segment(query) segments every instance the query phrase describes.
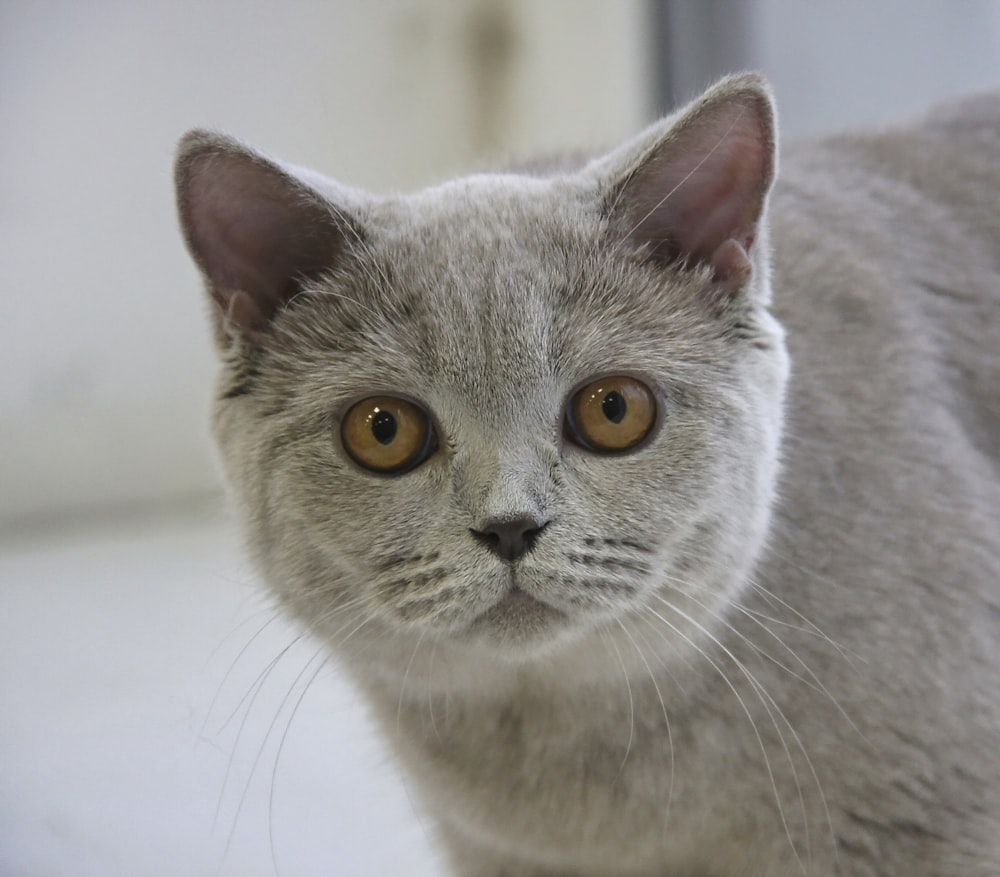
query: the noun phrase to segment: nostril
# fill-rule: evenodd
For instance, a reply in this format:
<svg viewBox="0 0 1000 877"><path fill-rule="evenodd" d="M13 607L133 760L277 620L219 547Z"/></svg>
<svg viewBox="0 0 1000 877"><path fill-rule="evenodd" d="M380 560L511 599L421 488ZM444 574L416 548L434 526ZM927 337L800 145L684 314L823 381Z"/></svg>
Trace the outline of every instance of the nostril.
<svg viewBox="0 0 1000 877"><path fill-rule="evenodd" d="M520 557L532 548L538 536L547 524L528 515L510 519L488 521L481 530L474 529L470 531L479 542L505 560L512 561Z"/></svg>

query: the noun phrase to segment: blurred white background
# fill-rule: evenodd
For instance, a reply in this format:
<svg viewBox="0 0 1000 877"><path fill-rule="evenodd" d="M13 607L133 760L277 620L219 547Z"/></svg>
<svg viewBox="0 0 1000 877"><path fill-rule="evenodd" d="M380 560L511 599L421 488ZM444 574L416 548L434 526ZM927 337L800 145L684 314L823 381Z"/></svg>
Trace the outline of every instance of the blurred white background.
<svg viewBox="0 0 1000 877"><path fill-rule="evenodd" d="M348 687L329 664L322 667L290 723L299 696L319 666L315 646L279 621L271 622L266 602L257 597L221 503L205 425L214 368L198 280L176 232L171 179L172 148L183 131L197 125L225 129L275 154L372 190L412 189L497 156L614 143L731 68L762 68L775 85L785 137L889 120L963 91L1000 86L1000 0L839 0L838 4L723 0L338 0L126 2L122 0L0 0L0 272L7 317L0 322L0 874L10 877L165 875L428 875L438 873L423 825Z"/></svg>

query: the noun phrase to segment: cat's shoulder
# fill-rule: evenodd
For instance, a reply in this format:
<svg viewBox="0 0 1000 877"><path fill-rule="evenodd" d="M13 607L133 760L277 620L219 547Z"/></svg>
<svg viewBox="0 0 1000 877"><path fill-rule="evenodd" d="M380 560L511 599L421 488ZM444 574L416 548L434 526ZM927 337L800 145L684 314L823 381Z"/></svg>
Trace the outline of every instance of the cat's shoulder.
<svg viewBox="0 0 1000 877"><path fill-rule="evenodd" d="M970 96L942 104L902 121L867 130L837 134L816 140L790 144L783 150L773 217L787 236L808 235L806 224L838 219L839 233L863 251L872 240L883 240L889 228L928 232L946 221L978 238L1000 245L1000 231L993 220L1000 195L1000 91Z"/></svg>
<svg viewBox="0 0 1000 877"><path fill-rule="evenodd" d="M868 129L834 134L821 139L789 144L784 151L783 175L787 180L800 182L806 176L819 180L828 177L842 177L860 173L880 175L890 178L905 178L914 187L933 186L939 181L974 174L995 192L1000 186L1000 90L968 96L937 105L917 115L892 123Z"/></svg>
<svg viewBox="0 0 1000 877"><path fill-rule="evenodd" d="M974 324L979 342L970 345L984 355L995 343L995 321L986 318L996 305L1000 224L996 220L1000 194L1000 92L975 95L939 105L900 122L793 144L782 150L778 182L773 193L770 215L776 303L784 324L814 334L817 309L825 309L832 326L840 326L855 309L854 338L867 331L873 345L900 328L899 313L905 310L911 320L931 320L969 334Z"/></svg>
<svg viewBox="0 0 1000 877"><path fill-rule="evenodd" d="M931 182L957 177L974 178L980 194L991 192L993 200L1000 187L1000 90L968 96L935 106L924 113L875 135L872 139L875 154L886 153L889 159L895 158L902 168L910 170L917 185L924 178ZM964 192L965 199L976 200L975 193Z"/></svg>
<svg viewBox="0 0 1000 877"><path fill-rule="evenodd" d="M985 133L1000 134L1000 89L967 96L935 107L922 117L923 123L929 127L951 131L968 132L976 134ZM996 147L1000 151L1000 142Z"/></svg>

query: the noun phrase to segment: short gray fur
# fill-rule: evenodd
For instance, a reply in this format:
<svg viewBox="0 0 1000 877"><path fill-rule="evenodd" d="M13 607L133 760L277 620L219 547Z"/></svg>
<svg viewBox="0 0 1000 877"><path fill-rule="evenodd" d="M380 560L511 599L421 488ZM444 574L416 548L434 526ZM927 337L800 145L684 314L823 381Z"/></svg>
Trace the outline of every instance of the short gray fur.
<svg viewBox="0 0 1000 877"><path fill-rule="evenodd" d="M997 877L1000 864L1000 95L971 99L906 125L787 149L773 189L775 138L770 93L759 76L734 76L612 153L577 167L461 178L412 196L376 197L272 161L224 136L195 131L182 142L177 168L181 225L207 283L223 367L214 422L227 479L262 577L285 608L329 644L364 693L433 823L453 874L471 877L548 875ZM431 411L440 444L424 464L396 476L374 475L350 461L340 443L339 420L354 401L379 393L401 394ZM598 455L566 439L563 410L582 382L622 372L653 387L660 411L652 437L627 454ZM538 522L532 549L513 561L499 557L473 533L514 518Z"/></svg>

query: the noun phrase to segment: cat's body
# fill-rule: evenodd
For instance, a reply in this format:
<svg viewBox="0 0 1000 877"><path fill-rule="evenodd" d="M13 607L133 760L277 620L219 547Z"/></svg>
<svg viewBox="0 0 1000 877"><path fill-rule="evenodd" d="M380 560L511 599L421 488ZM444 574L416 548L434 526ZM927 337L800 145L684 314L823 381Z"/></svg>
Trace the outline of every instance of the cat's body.
<svg viewBox="0 0 1000 877"><path fill-rule="evenodd" d="M799 148L787 154L769 205L775 316L787 333L792 365L787 397L783 331L768 314L766 195L773 171L770 101L756 78L726 81L697 104L602 160L551 177L487 176L450 183L410 198L375 199L308 175L295 178L220 137L190 136L179 160L180 207L188 239L220 309L219 340L226 364L215 421L225 464L264 575L284 604L333 647L362 689L430 811L456 874L480 877L546 875L995 877L1000 871L1000 158L1000 98L983 98L905 129ZM376 474L347 426L366 400L399 397L430 412L430 438L411 457ZM608 374L649 387L656 412L622 453L595 452L580 398Z"/></svg>

